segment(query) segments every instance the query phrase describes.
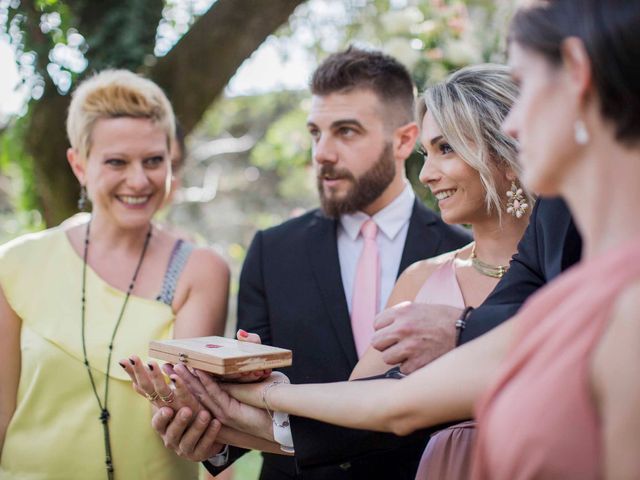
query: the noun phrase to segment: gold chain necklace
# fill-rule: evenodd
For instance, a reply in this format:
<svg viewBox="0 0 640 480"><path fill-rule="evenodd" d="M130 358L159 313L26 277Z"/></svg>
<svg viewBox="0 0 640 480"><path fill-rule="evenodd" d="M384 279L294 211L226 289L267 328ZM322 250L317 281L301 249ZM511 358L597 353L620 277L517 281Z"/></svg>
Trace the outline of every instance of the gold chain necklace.
<svg viewBox="0 0 640 480"><path fill-rule="evenodd" d="M483 262L477 258L476 253L476 244L474 243L471 253L470 258L473 266L477 271L486 276L494 278L502 278L509 268L509 265L493 265Z"/></svg>

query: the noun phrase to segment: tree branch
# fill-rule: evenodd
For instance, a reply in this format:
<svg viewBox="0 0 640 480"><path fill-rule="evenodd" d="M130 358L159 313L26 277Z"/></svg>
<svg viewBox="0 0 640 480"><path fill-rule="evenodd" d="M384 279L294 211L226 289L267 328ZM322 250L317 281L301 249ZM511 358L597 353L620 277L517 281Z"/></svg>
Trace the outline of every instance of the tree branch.
<svg viewBox="0 0 640 480"><path fill-rule="evenodd" d="M186 131L190 131L197 123L210 105L220 93L241 64L268 36L287 20L296 7L306 0L218 0L209 11L199 18L177 45L150 70L149 74L152 79L162 86L172 102L178 118Z"/></svg>

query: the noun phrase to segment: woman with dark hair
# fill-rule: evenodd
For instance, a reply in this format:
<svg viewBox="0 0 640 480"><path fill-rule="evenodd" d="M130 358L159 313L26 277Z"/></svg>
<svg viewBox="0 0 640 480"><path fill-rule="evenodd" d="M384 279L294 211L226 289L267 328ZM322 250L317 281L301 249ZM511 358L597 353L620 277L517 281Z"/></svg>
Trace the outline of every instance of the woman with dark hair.
<svg viewBox="0 0 640 480"><path fill-rule="evenodd" d="M280 376L250 385L222 384L224 389L245 403L345 426L406 434L420 428L476 415L479 425L473 473L475 479L592 478L640 478L640 385L638 340L640 336L640 180L640 69L636 66L640 53L640 3L621 0L557 0L533 2L518 11L511 25L509 53L513 76L521 86L520 94L505 123L504 130L519 140L524 185L542 195L561 195L568 203L584 240L583 261L534 295L514 318L488 334L461 347L400 381L383 380L315 385L290 385Z"/></svg>

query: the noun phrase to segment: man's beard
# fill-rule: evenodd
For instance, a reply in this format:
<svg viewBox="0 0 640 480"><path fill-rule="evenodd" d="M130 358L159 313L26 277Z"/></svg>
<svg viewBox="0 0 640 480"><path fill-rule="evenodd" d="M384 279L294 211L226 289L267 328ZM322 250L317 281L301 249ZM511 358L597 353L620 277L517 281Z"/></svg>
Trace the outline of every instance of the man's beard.
<svg viewBox="0 0 640 480"><path fill-rule="evenodd" d="M396 172L396 167L392 152L392 143L387 143L374 165L357 179L351 172L345 169L338 169L332 164L323 164L318 174L317 183L322 210L328 217L337 218L341 215L353 213L364 209L380 196L394 179ZM339 199L327 197L323 187L323 179L325 175L335 178L343 179L350 182L351 186L344 197Z"/></svg>

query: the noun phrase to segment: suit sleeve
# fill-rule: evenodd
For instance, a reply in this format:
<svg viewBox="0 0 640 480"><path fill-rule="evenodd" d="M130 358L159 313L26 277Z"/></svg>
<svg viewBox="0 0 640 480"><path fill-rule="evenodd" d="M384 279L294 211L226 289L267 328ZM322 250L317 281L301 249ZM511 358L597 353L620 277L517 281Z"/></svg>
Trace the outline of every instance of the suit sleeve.
<svg viewBox="0 0 640 480"><path fill-rule="evenodd" d="M416 452L418 460L426 444L428 434L424 431L420 431L408 436L400 437L389 433L385 433L351 429L331 425L306 418L291 416L291 423L297 466L302 470L324 465L338 464L349 461L395 450L409 449ZM416 458L413 453L410 458Z"/></svg>
<svg viewBox="0 0 640 480"><path fill-rule="evenodd" d="M540 200L534 207L529 224L518 246L518 251L511 261L509 269L483 304L472 312L467 319L467 326L460 335L459 344L463 344L482 335L513 316L528 297L547 282L542 263L542 256L540 251L538 215Z"/></svg>
<svg viewBox="0 0 640 480"><path fill-rule="evenodd" d="M201 463L205 468L211 475L215 476L219 474L234 463L235 461L243 455L248 452L248 450L239 448L237 447L229 446L229 454L228 459L226 464L221 466L215 466L207 461Z"/></svg>
<svg viewBox="0 0 640 480"><path fill-rule="evenodd" d="M241 272L239 286L237 316L237 327L259 335L263 344L272 345L272 340L268 304L265 289L265 285L263 273L263 232L257 232L248 250Z"/></svg>
<svg viewBox="0 0 640 480"><path fill-rule="evenodd" d="M262 232L257 232L248 250L241 272L238 297L238 314L237 328L241 328L249 332L259 334L263 344L272 344L270 325L263 278L262 261ZM228 467L249 450L229 446L229 460L224 466L216 467L207 462L202 462L211 475L216 475Z"/></svg>

